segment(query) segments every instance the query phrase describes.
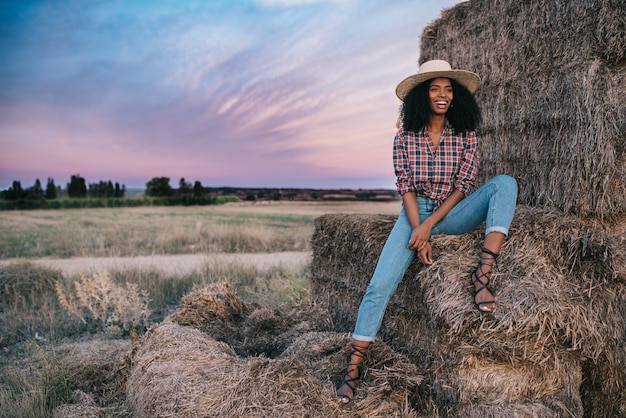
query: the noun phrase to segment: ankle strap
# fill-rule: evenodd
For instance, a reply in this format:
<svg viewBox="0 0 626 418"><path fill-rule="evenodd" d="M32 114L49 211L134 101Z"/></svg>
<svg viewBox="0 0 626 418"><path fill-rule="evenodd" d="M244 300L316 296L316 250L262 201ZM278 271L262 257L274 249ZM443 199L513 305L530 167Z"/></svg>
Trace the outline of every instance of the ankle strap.
<svg viewBox="0 0 626 418"><path fill-rule="evenodd" d="M367 353L368 349L368 347L359 347L353 344L351 346L352 350L352 355L354 355L356 354L363 358L364 358Z"/></svg>
<svg viewBox="0 0 626 418"><path fill-rule="evenodd" d="M488 249L484 247L483 247L481 251L484 253L485 253L492 256L495 259L493 260L497 259L500 254L499 253L495 253Z"/></svg>

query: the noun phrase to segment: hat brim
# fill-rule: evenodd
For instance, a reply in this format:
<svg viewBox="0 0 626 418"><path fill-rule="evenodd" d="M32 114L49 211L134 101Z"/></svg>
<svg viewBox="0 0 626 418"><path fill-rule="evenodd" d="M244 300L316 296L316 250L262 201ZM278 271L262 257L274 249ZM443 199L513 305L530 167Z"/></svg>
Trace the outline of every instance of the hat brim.
<svg viewBox="0 0 626 418"><path fill-rule="evenodd" d="M475 92L480 84L480 77L475 73L464 70L449 70L445 71L434 71L421 74L416 74L408 77L399 83L396 89L396 94L399 99L403 100L411 89L425 81L435 78L446 78L453 79L468 89L471 93Z"/></svg>

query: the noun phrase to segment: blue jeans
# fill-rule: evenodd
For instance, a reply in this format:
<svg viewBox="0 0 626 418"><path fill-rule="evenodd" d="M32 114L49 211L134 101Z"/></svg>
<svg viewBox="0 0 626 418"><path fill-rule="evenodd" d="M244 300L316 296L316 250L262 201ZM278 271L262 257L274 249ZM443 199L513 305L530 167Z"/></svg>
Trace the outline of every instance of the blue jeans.
<svg viewBox="0 0 626 418"><path fill-rule="evenodd" d="M403 206L400 214L382 250L374 273L360 306L352 339L363 341L373 341L380 327L388 303L416 254L415 251L407 248L412 229ZM515 211L517 195L517 183L512 177L505 175L498 175L461 201L439 222L431 229L431 235L443 234L454 235L472 231L485 222L486 226L485 235L495 231L507 235ZM422 222L435 210L435 203L429 198L417 197L420 216Z"/></svg>

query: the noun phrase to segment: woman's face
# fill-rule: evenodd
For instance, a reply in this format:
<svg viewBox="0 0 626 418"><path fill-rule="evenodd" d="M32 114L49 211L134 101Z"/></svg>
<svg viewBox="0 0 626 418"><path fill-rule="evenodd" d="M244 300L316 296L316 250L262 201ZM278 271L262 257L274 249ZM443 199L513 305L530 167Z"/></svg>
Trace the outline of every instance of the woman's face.
<svg viewBox="0 0 626 418"><path fill-rule="evenodd" d="M436 78L432 80L431 79L428 91L429 99L429 105L431 113L443 115L447 112L450 107L453 97L453 91L451 81L447 78Z"/></svg>

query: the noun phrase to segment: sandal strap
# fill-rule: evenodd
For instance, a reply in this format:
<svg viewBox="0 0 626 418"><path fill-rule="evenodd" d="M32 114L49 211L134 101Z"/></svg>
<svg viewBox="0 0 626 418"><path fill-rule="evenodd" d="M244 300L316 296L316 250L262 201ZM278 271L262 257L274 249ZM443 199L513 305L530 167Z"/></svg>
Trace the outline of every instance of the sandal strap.
<svg viewBox="0 0 626 418"><path fill-rule="evenodd" d="M348 386L353 393L356 391L357 383L362 377L362 367L364 359L367 353L368 347L359 347L353 344L351 346L352 350L348 358L348 365L345 371L344 378L339 388L343 387L344 385ZM339 398L347 401L346 403L351 401L352 397L345 394L341 395L337 394ZM351 369L357 373L354 377L350 377ZM354 362L352 358L354 356L360 358L360 361Z"/></svg>
<svg viewBox="0 0 626 418"><path fill-rule="evenodd" d="M359 381L361 377L360 374L360 369L357 376L353 378L350 378L347 374L345 377L342 382L340 386L347 385L354 392L357 386L356 384L354 385L350 384L353 382Z"/></svg>
<svg viewBox="0 0 626 418"><path fill-rule="evenodd" d="M475 270L472 278L473 282L477 282L483 287L477 289L475 293L477 293L484 288L486 288L488 283L483 282L480 278L486 277L489 281L493 269L497 263L497 259L500 254L483 247L479 263ZM484 272L482 268L484 266L488 266L492 268L489 272ZM484 256L484 253L494 258L490 259ZM492 291L487 288L490 292Z"/></svg>
<svg viewBox="0 0 626 418"><path fill-rule="evenodd" d="M498 258L500 254L499 253L495 253L492 251L484 247L483 246L482 251L481 249L482 253L486 253L490 255L494 258L494 261Z"/></svg>
<svg viewBox="0 0 626 418"><path fill-rule="evenodd" d="M368 351L368 347L360 347L353 344L351 345L352 351L351 356L354 355L356 355L364 359Z"/></svg>
<svg viewBox="0 0 626 418"><path fill-rule="evenodd" d="M486 290L493 296L494 292L488 285L491 277L492 272L496 265L499 254L483 247L479 263L472 275L472 281L475 285L477 282L480 286L474 291L474 300L481 291ZM479 302L475 301L475 305L480 308L483 305L490 305L495 303L495 299ZM487 272L483 271L483 266L487 266L491 267L491 271ZM486 282L481 279L486 278Z"/></svg>
<svg viewBox="0 0 626 418"><path fill-rule="evenodd" d="M480 288L476 290L476 293L486 287L487 287L489 282L486 283L481 280L481 278L486 277L489 281L491 272L486 272L488 273L483 272L482 268L483 263L481 263L474 271L473 276L472 278L474 283L478 282L481 286ZM480 274L477 273L480 272Z"/></svg>
<svg viewBox="0 0 626 418"><path fill-rule="evenodd" d="M358 347L353 344L351 347L353 351L349 354L348 359L348 366L346 370L346 373L351 366L356 366L360 369L367 353L367 348ZM353 362L353 356L360 358L360 361L356 362ZM359 369L359 373L360 375L360 371Z"/></svg>

